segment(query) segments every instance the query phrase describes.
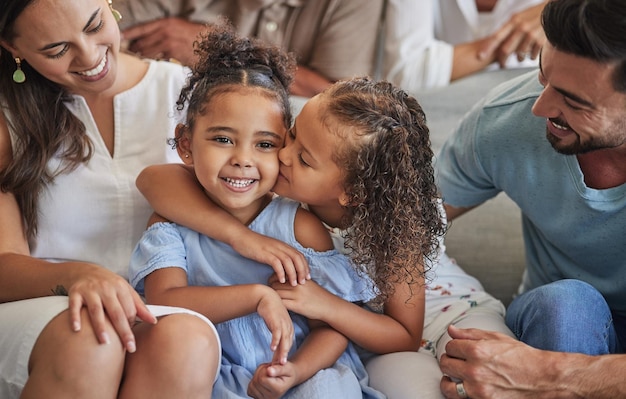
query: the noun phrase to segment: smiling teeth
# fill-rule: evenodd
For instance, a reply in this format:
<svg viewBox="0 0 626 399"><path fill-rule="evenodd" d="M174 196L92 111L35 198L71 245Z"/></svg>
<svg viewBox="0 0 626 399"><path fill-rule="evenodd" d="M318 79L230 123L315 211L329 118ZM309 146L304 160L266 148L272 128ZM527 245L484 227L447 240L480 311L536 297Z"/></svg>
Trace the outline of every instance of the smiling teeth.
<svg viewBox="0 0 626 399"><path fill-rule="evenodd" d="M224 180L229 184L235 187L240 188L246 187L253 183L256 180L252 179L239 179L225 178Z"/></svg>
<svg viewBox="0 0 626 399"><path fill-rule="evenodd" d="M86 71L82 72L78 72L78 74L86 76L95 76L102 72L106 64L107 58L105 53L105 55L98 66L91 70Z"/></svg>
<svg viewBox="0 0 626 399"><path fill-rule="evenodd" d="M556 128L560 130L568 130L568 128L564 126L558 124L552 121L550 121L552 125Z"/></svg>

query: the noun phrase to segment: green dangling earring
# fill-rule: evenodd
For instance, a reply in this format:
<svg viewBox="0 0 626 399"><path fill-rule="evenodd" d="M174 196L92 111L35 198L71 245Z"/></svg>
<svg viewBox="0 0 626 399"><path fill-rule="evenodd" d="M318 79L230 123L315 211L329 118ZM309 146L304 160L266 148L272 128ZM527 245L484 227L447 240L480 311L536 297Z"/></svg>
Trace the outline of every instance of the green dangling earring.
<svg viewBox="0 0 626 399"><path fill-rule="evenodd" d="M17 67L12 76L14 82L17 83L21 83L25 82L26 78L24 73L21 68L21 61L19 57L16 57L15 60Z"/></svg>
<svg viewBox="0 0 626 399"><path fill-rule="evenodd" d="M113 15L115 20L119 23L122 18L122 17L121 13L117 10L113 8L112 0L108 0L108 4L111 11Z"/></svg>

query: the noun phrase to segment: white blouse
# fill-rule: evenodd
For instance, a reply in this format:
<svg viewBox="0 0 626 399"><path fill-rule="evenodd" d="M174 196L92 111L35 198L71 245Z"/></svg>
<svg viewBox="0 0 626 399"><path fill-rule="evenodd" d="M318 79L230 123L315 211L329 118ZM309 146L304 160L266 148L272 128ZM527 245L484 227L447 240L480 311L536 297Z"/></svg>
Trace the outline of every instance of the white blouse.
<svg viewBox="0 0 626 399"><path fill-rule="evenodd" d="M479 13L474 0L387 0L383 74L385 78L412 93L420 90L449 84L452 68L454 45L483 38L493 33L515 13L527 8L543 2L543 0L498 0L493 11L486 13ZM534 66L538 61L526 60L520 63L513 54L507 63L507 67Z"/></svg>
<svg viewBox="0 0 626 399"><path fill-rule="evenodd" d="M167 138L173 136L176 124L182 120L182 114L175 111L175 103L189 71L179 65L163 61L150 61L149 69L143 79L134 87L114 97L115 130L114 155L110 156L85 100L79 96L74 96L74 101L65 105L85 124L87 134L94 146L94 155L86 164L81 164L71 172L57 176L42 194L39 206L39 228L37 237L30 249L33 256L53 261L76 260L96 263L126 277L131 253L145 228L152 209L135 186L135 180L140 171L148 165L169 162L180 162L177 152L168 146ZM53 158L48 167L53 169L59 165L59 158Z"/></svg>

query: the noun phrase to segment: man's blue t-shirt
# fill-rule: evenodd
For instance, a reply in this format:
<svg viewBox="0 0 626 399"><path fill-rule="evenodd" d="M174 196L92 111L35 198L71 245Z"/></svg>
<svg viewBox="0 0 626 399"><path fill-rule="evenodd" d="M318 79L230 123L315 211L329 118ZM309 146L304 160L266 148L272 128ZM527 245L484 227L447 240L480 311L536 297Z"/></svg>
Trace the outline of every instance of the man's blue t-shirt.
<svg viewBox="0 0 626 399"><path fill-rule="evenodd" d="M588 282L603 294L612 310L626 316L626 183L614 188L600 190L587 187L576 156L557 153L546 138L546 119L533 115L531 108L542 90L537 78L537 72L531 72L498 86L464 118L454 135L445 144L436 161L437 179L445 203L457 207L475 206L504 191L521 209L527 264L527 269L521 289L526 290L561 279L571 278Z"/></svg>

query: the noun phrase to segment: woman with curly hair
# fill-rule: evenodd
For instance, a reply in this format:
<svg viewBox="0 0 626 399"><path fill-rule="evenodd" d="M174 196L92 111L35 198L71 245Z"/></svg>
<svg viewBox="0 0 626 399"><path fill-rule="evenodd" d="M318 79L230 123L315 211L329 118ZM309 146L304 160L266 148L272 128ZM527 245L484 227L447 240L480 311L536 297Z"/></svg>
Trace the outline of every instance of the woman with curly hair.
<svg viewBox="0 0 626 399"><path fill-rule="evenodd" d="M326 224L333 237L335 247L349 255L356 270L373 281L379 297L365 306L348 302L326 291L313 281L296 284L283 283L274 278L270 283L279 293L288 309L314 319L322 320L368 352L362 355L368 362L370 384L390 397L414 397L417 391L424 397L439 397L440 370L436 359L444 353L448 325L475 326L509 333L504 324L502 304L485 292L477 280L463 272L445 253L442 240L445 230L445 218L435 183L432 163L433 157L425 115L417 100L388 82L376 82L365 77L338 82L306 103L289 132L285 147L279 151L280 175L273 190L276 194L302 202ZM276 261L285 265L286 272L300 261L289 258L280 243L261 242L265 237L254 239L242 223L227 223L215 210L194 200L198 185L178 166L157 165L145 169L138 179L138 187L160 214L203 231L233 245L248 246L248 252L262 262Z"/></svg>

